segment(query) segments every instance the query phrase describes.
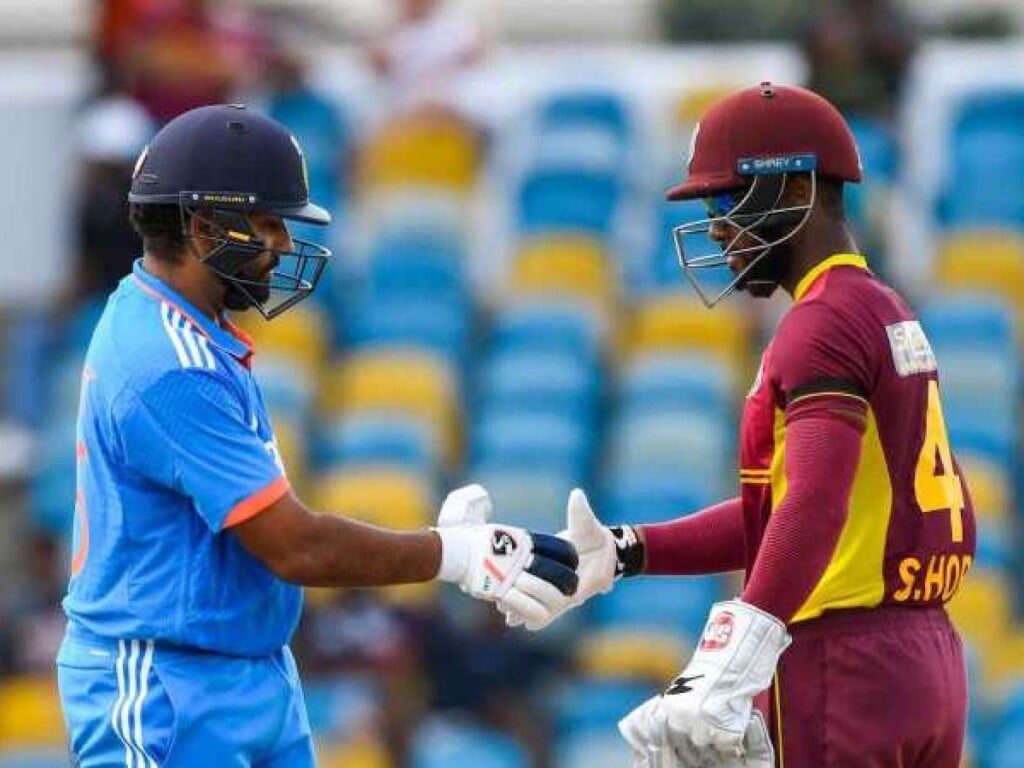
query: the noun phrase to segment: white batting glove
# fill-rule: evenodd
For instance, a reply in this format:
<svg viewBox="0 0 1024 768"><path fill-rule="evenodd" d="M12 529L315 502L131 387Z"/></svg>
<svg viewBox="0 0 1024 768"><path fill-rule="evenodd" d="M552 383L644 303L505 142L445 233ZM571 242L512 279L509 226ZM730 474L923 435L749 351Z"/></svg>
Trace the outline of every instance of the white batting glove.
<svg viewBox="0 0 1024 768"><path fill-rule="evenodd" d="M542 583L561 598L574 592L578 582L575 570L577 558L572 545L554 536L532 533L518 527L486 524L492 505L489 494L482 486L474 484L460 488L450 493L443 504L435 531L441 539L442 551L438 579L457 584L463 592L481 600L496 601L526 579ZM541 603L541 610L549 607Z"/></svg>
<svg viewBox="0 0 1024 768"><path fill-rule="evenodd" d="M610 592L617 578L622 576L627 567L626 557L633 557L638 545L638 539L633 529L625 526L611 529L602 525L595 515L584 492L578 488L571 490L567 503L567 528L557 535L572 543L576 549L579 559L577 570L579 585L574 595L553 595L549 584L526 578L499 601L498 607L506 616L508 626L525 625L528 630L535 631L543 629L564 613L584 603L595 595ZM538 604L546 606L542 611ZM634 562L629 567L638 567Z"/></svg>

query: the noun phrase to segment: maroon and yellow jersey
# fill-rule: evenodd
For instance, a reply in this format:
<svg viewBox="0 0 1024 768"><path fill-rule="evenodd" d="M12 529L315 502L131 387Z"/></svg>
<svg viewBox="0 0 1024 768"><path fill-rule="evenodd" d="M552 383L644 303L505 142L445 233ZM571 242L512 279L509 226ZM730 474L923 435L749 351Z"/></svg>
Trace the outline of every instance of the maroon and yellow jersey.
<svg viewBox="0 0 1024 768"><path fill-rule="evenodd" d="M935 356L917 320L903 299L869 272L862 256L842 254L830 257L805 276L794 292L794 305L784 317L763 356L759 373L745 403L740 436L740 483L745 529L747 574L749 579L769 519L787 494L785 455L787 407L817 397L848 399L860 411L866 407L866 425L843 528L826 568L790 623L813 619L827 610L891 605L930 606L949 601L972 561L975 547L974 515L966 485L950 449L941 406ZM814 508L800 514L814 516Z"/></svg>

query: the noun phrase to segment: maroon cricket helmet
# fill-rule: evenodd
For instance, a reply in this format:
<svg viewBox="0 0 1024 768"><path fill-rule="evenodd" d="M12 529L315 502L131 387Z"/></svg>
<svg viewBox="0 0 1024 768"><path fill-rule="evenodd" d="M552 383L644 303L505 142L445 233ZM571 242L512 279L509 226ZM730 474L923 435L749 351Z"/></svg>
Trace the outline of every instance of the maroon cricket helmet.
<svg viewBox="0 0 1024 768"><path fill-rule="evenodd" d="M848 182L860 182L862 173L861 163L851 131L839 111L823 97L807 89L762 82L759 86L743 89L726 96L711 106L696 125L691 142L686 181L667 190L666 196L670 201L714 196L722 192L743 188L751 182L749 163L802 155L816 157L816 172L821 176Z"/></svg>

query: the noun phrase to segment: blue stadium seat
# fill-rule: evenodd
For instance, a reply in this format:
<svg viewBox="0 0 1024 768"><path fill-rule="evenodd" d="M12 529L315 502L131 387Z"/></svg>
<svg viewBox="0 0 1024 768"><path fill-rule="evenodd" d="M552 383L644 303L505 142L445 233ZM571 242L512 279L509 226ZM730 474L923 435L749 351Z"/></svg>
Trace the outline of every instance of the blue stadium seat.
<svg viewBox="0 0 1024 768"><path fill-rule="evenodd" d="M463 248L457 234L443 230L425 230L407 229L383 234L372 247L367 267L365 292L368 301L413 296L431 297L441 302L451 302L463 305L467 300L467 289L462 270Z"/></svg>
<svg viewBox="0 0 1024 768"><path fill-rule="evenodd" d="M583 478L553 467L520 468L494 463L475 466L465 479L468 482L478 482L488 489L493 501L494 507L502 521L535 530L553 532L564 528L567 499L570 489L582 484Z"/></svg>
<svg viewBox="0 0 1024 768"><path fill-rule="evenodd" d="M621 768L631 764L632 750L613 724L602 727L570 732L556 742L554 768ZM620 719L627 714L629 710L624 708L619 715Z"/></svg>
<svg viewBox="0 0 1024 768"><path fill-rule="evenodd" d="M652 352L630 360L620 375L619 388L619 400L623 408L634 414L640 414L646 409L659 409L701 408L731 416L734 372L721 358L697 353L691 354L675 354Z"/></svg>
<svg viewBox="0 0 1024 768"><path fill-rule="evenodd" d="M1004 353L1015 353L1017 340L1016 319L1012 309L992 295L967 292L959 292L941 295L927 302L921 309L919 315L921 323L933 345L949 346L956 345L994 349Z"/></svg>
<svg viewBox="0 0 1024 768"><path fill-rule="evenodd" d="M451 719L433 718L422 725L414 735L410 750L410 768L452 768L459 766L478 768L528 768L529 762L524 748L506 734L481 726Z"/></svg>
<svg viewBox="0 0 1024 768"><path fill-rule="evenodd" d="M586 90L567 91L549 96L539 109L539 128L544 129L567 126L587 126L600 127L618 138L623 142L628 142L632 133L632 121L628 104L620 95L614 92L594 89Z"/></svg>
<svg viewBox="0 0 1024 768"><path fill-rule="evenodd" d="M536 137L536 146L530 166L539 169L575 168L595 172L606 172L621 176L625 171L625 158L624 147L617 138L599 127L574 125L553 127L544 131Z"/></svg>
<svg viewBox="0 0 1024 768"><path fill-rule="evenodd" d="M270 354L257 354L254 359L253 373L260 386L267 407L270 412L286 412L303 422L310 417L314 403L316 382L310 380L304 370L292 361Z"/></svg>
<svg viewBox="0 0 1024 768"><path fill-rule="evenodd" d="M511 408L536 412L572 414L577 418L591 419L596 406L601 376L595 365L585 362L576 355L560 352L514 349L505 351L496 350L484 366L478 384L481 398L492 408Z"/></svg>
<svg viewBox="0 0 1024 768"><path fill-rule="evenodd" d="M468 352L470 318L459 305L438 300L432 297L422 297L416 301L404 296L365 303L353 319L352 342L358 346L394 345L419 349L438 354L455 365L463 362Z"/></svg>
<svg viewBox="0 0 1024 768"><path fill-rule="evenodd" d="M637 410L620 409L610 429L609 461L612 472L652 471L674 469L685 474L712 478L721 475L723 468L732 463L731 449L734 427L719 413L699 407L671 409L646 408L642 403L635 406Z"/></svg>
<svg viewBox="0 0 1024 768"><path fill-rule="evenodd" d="M474 464L530 468L552 467L578 477L585 477L595 445L594 438L587 426L566 415L536 413L526 410L511 409L486 411L479 416L473 442Z"/></svg>
<svg viewBox="0 0 1024 768"><path fill-rule="evenodd" d="M521 231L526 234L548 231L580 231L605 237L611 233L621 195L621 185L616 175L605 172L594 172L581 169L543 169L530 172L522 182L518 194L516 220Z"/></svg>
<svg viewBox="0 0 1024 768"><path fill-rule="evenodd" d="M516 350L524 350L531 353L552 352L567 353L595 364L599 356L604 335L603 323L592 304L584 301L566 298L556 303L546 299L521 300L506 307L496 316L490 340L493 350L502 352Z"/></svg>
<svg viewBox="0 0 1024 768"><path fill-rule="evenodd" d="M601 730L617 733L616 724L629 711L657 693L649 684L633 681L577 679L559 688L551 699L551 712L556 734L563 736L584 732L592 733Z"/></svg>
<svg viewBox="0 0 1024 768"><path fill-rule="evenodd" d="M322 467L329 468L345 464L393 465L426 472L435 471L441 464L440 446L436 444L429 424L419 422L407 415L375 412L349 413L327 425L319 435L316 454L317 463Z"/></svg>
<svg viewBox="0 0 1024 768"><path fill-rule="evenodd" d="M67 768L69 764L67 750L59 749L42 749L20 750L0 751L0 768Z"/></svg>
<svg viewBox="0 0 1024 768"><path fill-rule="evenodd" d="M685 471L685 466L674 469L653 470L643 467L627 471L610 473L600 496L599 507L602 519L611 524L649 523L666 521L695 512L726 497L728 493L725 483L718 480L718 475L708 476Z"/></svg>
<svg viewBox="0 0 1024 768"><path fill-rule="evenodd" d="M624 580L610 593L588 603L586 607L595 625L603 627L646 629L678 633L690 638L699 637L707 618L710 607L714 602L723 598L724 580L721 576L682 577L657 577Z"/></svg>

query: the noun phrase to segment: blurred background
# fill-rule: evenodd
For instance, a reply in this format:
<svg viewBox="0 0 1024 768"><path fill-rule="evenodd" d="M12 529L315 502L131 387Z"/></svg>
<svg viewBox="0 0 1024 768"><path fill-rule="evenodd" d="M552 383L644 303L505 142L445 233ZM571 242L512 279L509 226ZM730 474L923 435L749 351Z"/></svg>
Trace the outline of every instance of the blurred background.
<svg viewBox="0 0 1024 768"><path fill-rule="evenodd" d="M491 489L500 519L550 531L562 528L566 491L581 484L608 523L654 521L685 514L734 493L737 414L763 346L786 303L733 298L711 312L698 305L677 266L668 228L701 211L663 202L662 191L681 175L690 132L700 112L721 93L765 80L809 85L832 99L852 121L867 180L849 191L848 206L869 263L915 302L941 362L946 418L979 515L980 549L971 575L950 608L970 646L972 708L967 766L1024 767L1024 624L1022 620L1021 366L1024 307L1024 6L1017 0L474 0L4 0L0 5L0 198L5 242L0 254L0 682L0 768L67 766L53 677L75 496L74 419L82 355L106 295L139 254L124 202L132 164L155 129L185 109L217 101L255 104L290 127L306 149L313 198L331 209L333 262L316 297L271 323L243 318L257 340L257 367L293 485L314 505L399 527L428 526L448 488L475 480ZM623 768L629 760L615 721L669 680L686 659L712 600L738 592L736 576L626 582L536 637L505 628L494 611L434 584L379 592L311 590L295 645L324 768Z"/></svg>

